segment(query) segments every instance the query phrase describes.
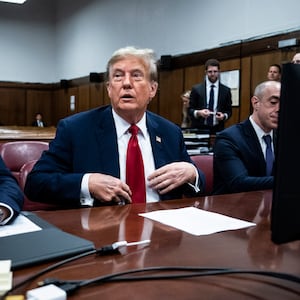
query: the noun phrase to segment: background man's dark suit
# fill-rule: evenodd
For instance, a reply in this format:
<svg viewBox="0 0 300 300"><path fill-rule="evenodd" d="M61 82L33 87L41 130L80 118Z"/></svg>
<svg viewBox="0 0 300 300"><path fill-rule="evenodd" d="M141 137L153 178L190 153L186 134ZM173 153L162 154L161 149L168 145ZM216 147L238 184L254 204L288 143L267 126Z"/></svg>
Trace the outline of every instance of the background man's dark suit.
<svg viewBox="0 0 300 300"><path fill-rule="evenodd" d="M191 127L201 129L208 129L207 125L205 125L205 119L201 117L197 118L194 117L194 111L203 109L208 108L208 105L206 91L206 80L202 83L194 85L192 88L190 96L189 113L191 120ZM230 88L226 86L219 82L219 91L218 98L217 111L227 114L227 121L231 117L232 113L232 99L231 92ZM225 125L225 120L219 122L219 124L215 125L213 131L216 132L223 130Z"/></svg>
<svg viewBox="0 0 300 300"><path fill-rule="evenodd" d="M254 129L249 119L248 119L243 122L232 126L217 134L214 147L214 194L220 194L240 192L255 190L273 189L273 176L266 176L266 162L258 139ZM274 140L277 138L274 132ZM275 141L273 145L277 145Z"/></svg>
<svg viewBox="0 0 300 300"><path fill-rule="evenodd" d="M111 106L105 106L68 117L60 121L57 128L56 137L49 145L49 151L44 152L41 158L34 167L32 171L27 178L25 189L26 194L32 201L57 202L63 205L74 207L79 206L80 198L81 181L84 173L97 172L120 178L119 156L118 151L116 131L113 119ZM146 112L146 123L150 136L155 165L156 169L168 163L181 161L192 162L186 150L181 130L178 126L150 112ZM182 194L188 195L195 194L194 189L187 184L162 196L161 199L173 199L182 197ZM199 171L200 179L200 183L205 181L203 172ZM200 187L203 191L202 183Z"/></svg>

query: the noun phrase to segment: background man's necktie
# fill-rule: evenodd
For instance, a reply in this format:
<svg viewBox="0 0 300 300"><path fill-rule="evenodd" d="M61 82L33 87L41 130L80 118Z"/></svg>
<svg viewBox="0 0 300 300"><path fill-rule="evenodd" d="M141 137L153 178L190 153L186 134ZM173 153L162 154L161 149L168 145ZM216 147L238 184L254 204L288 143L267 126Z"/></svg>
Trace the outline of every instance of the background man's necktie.
<svg viewBox="0 0 300 300"><path fill-rule="evenodd" d="M266 149L266 175L269 176L272 174L273 163L274 159L271 143L271 136L269 135L264 135L263 138L267 146Z"/></svg>
<svg viewBox="0 0 300 300"><path fill-rule="evenodd" d="M209 104L208 109L213 112L214 110L214 89L215 85L211 85L209 101ZM207 125L212 126L213 126L213 115L210 115L207 119Z"/></svg>
<svg viewBox="0 0 300 300"><path fill-rule="evenodd" d="M131 125L129 132L132 134L128 143L126 161L126 183L129 185L132 192L132 203L144 203L146 198L146 194L145 181L143 160L140 148L138 142L137 136L139 129L136 125Z"/></svg>

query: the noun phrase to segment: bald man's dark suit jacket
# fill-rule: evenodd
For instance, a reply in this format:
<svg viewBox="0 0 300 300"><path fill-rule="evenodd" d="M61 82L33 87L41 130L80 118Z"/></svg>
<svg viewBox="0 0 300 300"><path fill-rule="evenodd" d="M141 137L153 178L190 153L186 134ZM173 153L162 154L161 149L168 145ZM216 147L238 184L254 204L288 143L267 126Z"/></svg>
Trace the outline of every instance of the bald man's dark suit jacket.
<svg viewBox="0 0 300 300"><path fill-rule="evenodd" d="M3 203L9 206L13 209L14 213L14 215L12 219L21 211L23 205L24 197L22 192L15 178L6 166L1 156L0 157L0 203Z"/></svg>
<svg viewBox="0 0 300 300"><path fill-rule="evenodd" d="M259 190L272 189L274 180L273 176L266 176L266 162L258 139L254 129L249 119L248 119L243 122L227 128L216 135L214 147L214 194L222 194L240 192ZM276 132L274 132L273 136L274 140L272 144L276 145Z"/></svg>
<svg viewBox="0 0 300 300"><path fill-rule="evenodd" d="M96 172L107 174L116 177L120 178L119 156L118 151L116 131L112 114L112 110L111 106L105 106L68 117L60 121L58 125L55 139L49 144L49 150L44 153L27 178L25 189L25 193L32 201L41 201L51 203L58 203L70 207L79 206L80 200L80 193L82 177L85 173ZM155 169L169 163L181 161L192 162L186 150L181 130L178 126L163 118L150 112L146 112L146 124L150 136L155 165ZM184 192L185 195L195 195L194 190L187 183L185 185L165 195L161 196L161 200L180 198ZM200 180L200 189L203 190L203 184L205 181L204 174L199 170Z"/></svg>
<svg viewBox="0 0 300 300"><path fill-rule="evenodd" d="M197 118L194 117L194 110L200 110L208 108L207 98L206 91L206 81L202 82L204 83L194 85L191 90L190 99L189 110L189 114L191 118L191 127L201 129L207 129L207 125L205 125L205 119L201 117ZM219 82L219 91L218 98L217 111L228 114L227 121L231 117L232 113L232 97L230 88L226 86ZM218 122L220 124L215 125L214 132L220 131L224 129L226 120Z"/></svg>

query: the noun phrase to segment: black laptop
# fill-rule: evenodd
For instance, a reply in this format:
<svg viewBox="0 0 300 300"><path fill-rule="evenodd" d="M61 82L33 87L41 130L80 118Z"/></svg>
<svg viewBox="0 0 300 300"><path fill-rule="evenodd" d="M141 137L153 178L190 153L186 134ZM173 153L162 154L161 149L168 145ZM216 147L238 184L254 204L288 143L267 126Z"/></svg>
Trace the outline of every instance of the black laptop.
<svg viewBox="0 0 300 300"><path fill-rule="evenodd" d="M0 237L0 260L12 260L11 269L13 270L56 259L70 257L85 252L91 251L95 249L94 244L90 241L65 232L47 222L31 212L22 212L26 217L37 225L42 228L42 230L20 234L12 235L4 237Z"/></svg>

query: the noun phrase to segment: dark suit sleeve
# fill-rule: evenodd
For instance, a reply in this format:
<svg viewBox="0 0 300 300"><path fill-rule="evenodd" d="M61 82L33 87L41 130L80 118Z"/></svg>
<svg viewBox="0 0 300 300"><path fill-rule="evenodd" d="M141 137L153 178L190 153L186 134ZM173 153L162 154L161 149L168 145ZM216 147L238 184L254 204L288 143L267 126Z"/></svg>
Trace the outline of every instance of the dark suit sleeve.
<svg viewBox="0 0 300 300"><path fill-rule="evenodd" d="M273 186L273 176L265 176L265 164L262 152L256 144L258 142L251 136L251 144L246 142L246 138L234 127L225 130L216 136L214 148L214 194L220 194L242 192L257 190L271 189Z"/></svg>
<svg viewBox="0 0 300 300"><path fill-rule="evenodd" d="M82 136L79 128L72 129L72 125L67 120L61 120L58 125L55 138L49 145L49 150L44 152L41 157L27 177L25 188L25 193L28 198L33 201L59 204L68 207L75 207L80 205L80 198L81 182L84 172L80 172L76 170L74 154L72 147L76 140L80 143L81 137ZM85 152L83 150L80 161L85 161ZM78 136L74 139L74 132L78 131ZM83 149L85 147L84 142L82 142Z"/></svg>
<svg viewBox="0 0 300 300"><path fill-rule="evenodd" d="M190 101L189 106L188 113L191 119L191 127L196 128L200 128L203 126L205 119L201 117L194 118L194 114L196 110L201 110L207 108L206 97L206 90L205 85L203 82L202 84L198 84L192 87L190 97Z"/></svg>
<svg viewBox="0 0 300 300"><path fill-rule="evenodd" d="M183 161L194 164L187 152L182 133L180 128L174 124L171 124L171 122L158 118L157 128L153 130L150 123L150 131L151 141L155 164L156 169L168 164L175 162ZM195 196L204 191L205 181L205 177L204 173L195 166L199 176L198 187L201 191L196 193L195 189L188 184L185 184L176 189L173 190L167 194L161 196L161 200L174 199L178 199L184 196L190 197ZM160 136L159 143L157 140L156 136ZM148 120L150 119L148 116Z"/></svg>
<svg viewBox="0 0 300 300"><path fill-rule="evenodd" d="M16 180L9 170L8 170L3 161L1 157L0 158L0 202L5 204L9 206L13 209L14 213L13 219L15 217L16 217L21 210L22 208L24 199L23 194Z"/></svg>

